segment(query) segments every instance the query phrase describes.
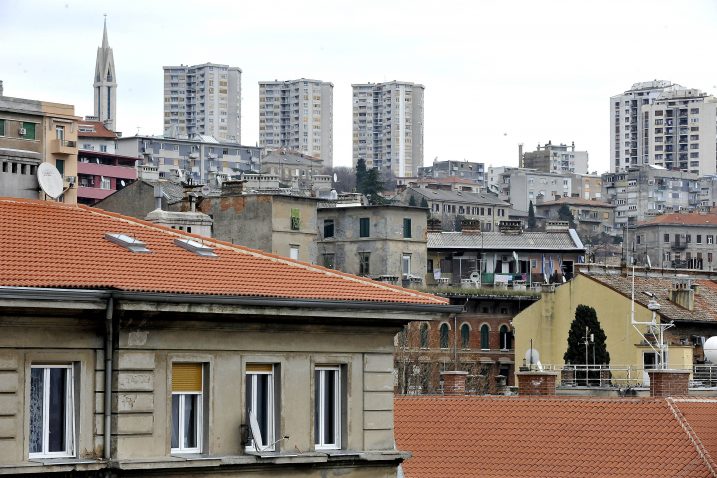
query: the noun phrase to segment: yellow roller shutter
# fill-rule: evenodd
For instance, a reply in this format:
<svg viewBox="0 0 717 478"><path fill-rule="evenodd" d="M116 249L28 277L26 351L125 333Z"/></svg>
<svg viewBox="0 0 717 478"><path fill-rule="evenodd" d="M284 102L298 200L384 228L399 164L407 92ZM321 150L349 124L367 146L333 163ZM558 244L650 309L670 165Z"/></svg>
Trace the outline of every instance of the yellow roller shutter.
<svg viewBox="0 0 717 478"><path fill-rule="evenodd" d="M202 364L198 363L172 363L172 392L202 392Z"/></svg>
<svg viewBox="0 0 717 478"><path fill-rule="evenodd" d="M269 373L273 371L273 365L271 364L247 364L246 367L246 371L247 373L256 372L263 372L265 373L269 372Z"/></svg>

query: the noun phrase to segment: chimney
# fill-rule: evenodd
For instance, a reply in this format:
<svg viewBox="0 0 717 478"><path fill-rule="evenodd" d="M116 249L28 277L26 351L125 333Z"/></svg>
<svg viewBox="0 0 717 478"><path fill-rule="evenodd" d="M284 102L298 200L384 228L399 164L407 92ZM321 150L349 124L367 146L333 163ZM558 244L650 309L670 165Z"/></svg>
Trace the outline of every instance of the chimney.
<svg viewBox="0 0 717 478"><path fill-rule="evenodd" d="M461 229L462 233L469 234L480 234L481 230L481 224L480 220L472 219L463 219L461 222Z"/></svg>
<svg viewBox="0 0 717 478"><path fill-rule="evenodd" d="M154 188L155 208L161 210L162 210L162 198L163 196L162 189L161 185L157 184L153 186L155 187Z"/></svg>
<svg viewBox="0 0 717 478"><path fill-rule="evenodd" d="M695 291L692 287L691 279L689 280L675 281L670 292L670 300L676 304L690 311L694 311L695 301Z"/></svg>
<svg viewBox="0 0 717 478"><path fill-rule="evenodd" d="M442 232L442 228L441 221L440 219L432 218L431 218L427 220L427 232L434 233L438 233Z"/></svg>
<svg viewBox="0 0 717 478"><path fill-rule="evenodd" d="M3 82L4 81L0 80L0 96L3 96L4 92L3 94Z"/></svg>
<svg viewBox="0 0 717 478"><path fill-rule="evenodd" d="M221 196L228 196L239 195L243 194L245 180L230 180L228 181L224 181L221 185Z"/></svg>
<svg viewBox="0 0 717 478"><path fill-rule="evenodd" d="M445 396L465 395L466 379L468 372L464 371L445 371L441 373L444 383L443 388Z"/></svg>
<svg viewBox="0 0 717 478"><path fill-rule="evenodd" d="M524 167L523 156L523 144L521 143L520 142L518 146L519 158L519 162L518 164L520 168L523 168Z"/></svg>
<svg viewBox="0 0 717 478"><path fill-rule="evenodd" d="M536 371L520 371L515 373L518 380L518 394L522 396L550 396L555 395L556 383L558 372Z"/></svg>
<svg viewBox="0 0 717 478"><path fill-rule="evenodd" d="M673 397L683 397L688 395L688 391L690 372L689 370L657 369L647 370L650 382L650 396L658 398Z"/></svg>

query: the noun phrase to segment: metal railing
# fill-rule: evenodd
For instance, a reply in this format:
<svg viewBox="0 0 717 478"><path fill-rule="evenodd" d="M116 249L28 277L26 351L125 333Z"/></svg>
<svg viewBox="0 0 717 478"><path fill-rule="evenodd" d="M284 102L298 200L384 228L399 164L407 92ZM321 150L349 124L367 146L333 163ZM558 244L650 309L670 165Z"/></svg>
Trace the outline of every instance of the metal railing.
<svg viewBox="0 0 717 478"><path fill-rule="evenodd" d="M649 377L647 373L648 369L631 365L581 365L572 364L568 365L542 365L543 370L556 372L560 373L560 385L566 387L623 387L649 386ZM717 387L717 364L698 364L693 366L691 370L692 374L690 386L696 388ZM536 369L535 365L531 368Z"/></svg>

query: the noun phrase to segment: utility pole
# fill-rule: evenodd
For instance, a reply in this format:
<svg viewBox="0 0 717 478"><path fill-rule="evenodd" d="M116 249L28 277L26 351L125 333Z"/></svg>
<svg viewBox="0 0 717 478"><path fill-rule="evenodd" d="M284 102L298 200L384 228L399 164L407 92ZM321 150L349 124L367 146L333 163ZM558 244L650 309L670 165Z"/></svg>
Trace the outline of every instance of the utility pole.
<svg viewBox="0 0 717 478"><path fill-rule="evenodd" d="M588 373L589 362L588 355L588 347L589 341L588 343L589 335L589 329L586 325L585 330L584 342L585 348L585 358L586 378L585 376L586 382L586 386L590 385L589 384L588 379L589 374Z"/></svg>

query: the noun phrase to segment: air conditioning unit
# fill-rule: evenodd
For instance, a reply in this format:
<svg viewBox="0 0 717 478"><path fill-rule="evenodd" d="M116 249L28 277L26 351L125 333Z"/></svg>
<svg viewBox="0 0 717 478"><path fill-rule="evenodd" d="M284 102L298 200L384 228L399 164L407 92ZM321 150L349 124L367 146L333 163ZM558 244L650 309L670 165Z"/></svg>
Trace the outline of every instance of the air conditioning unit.
<svg viewBox="0 0 717 478"><path fill-rule="evenodd" d="M20 128L19 131L19 135L23 136L26 135L27 132L25 128Z"/></svg>

